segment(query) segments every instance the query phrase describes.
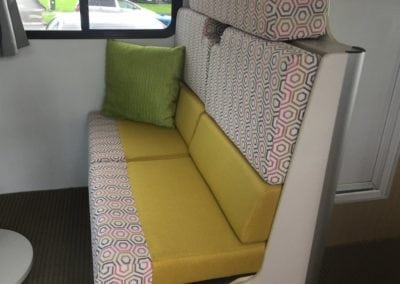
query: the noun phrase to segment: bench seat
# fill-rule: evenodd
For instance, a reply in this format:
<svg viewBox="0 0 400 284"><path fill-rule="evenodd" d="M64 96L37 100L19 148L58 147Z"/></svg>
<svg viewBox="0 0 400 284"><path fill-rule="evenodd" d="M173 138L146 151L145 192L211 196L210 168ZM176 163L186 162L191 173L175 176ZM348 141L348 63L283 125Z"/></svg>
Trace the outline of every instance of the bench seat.
<svg viewBox="0 0 400 284"><path fill-rule="evenodd" d="M328 191L333 199L336 160L333 156L341 140L333 136L342 132L336 113L342 114L347 98L337 107L346 85L342 75L351 70L350 52L342 50L337 54L329 38L314 41L282 42L283 39L312 38L325 33L327 1L286 2L266 1L221 1L189 0L191 9L180 9L177 17L176 44L186 46L186 59L184 80L198 96L182 83L176 111L175 129L166 129L142 123L107 118L98 113L89 115L89 181L94 279L95 283L111 283L178 284L258 272L245 283L303 283L307 281L314 266L311 256L316 254L323 209L328 203ZM286 20L294 17L303 18L296 22ZM317 20L305 23L306 18Z"/></svg>
<svg viewBox="0 0 400 284"><path fill-rule="evenodd" d="M269 185L261 178L213 120L204 112L198 120L186 154L181 156L161 156L130 161L108 162L95 162L90 164L89 183L94 268L96 281L101 283L118 279L141 279L142 283L188 283L209 279L257 272L261 267L266 244L281 191L281 185ZM141 143L143 138L140 133L147 132L149 136L158 135L166 129L138 123L114 121L118 131L113 134L124 138L119 127L123 126L131 130L139 125L143 132L133 132L129 137L133 143ZM161 149L165 144L159 143Z"/></svg>
<svg viewBox="0 0 400 284"><path fill-rule="evenodd" d="M185 9L179 15L186 21L200 21L203 35L192 40L190 31L178 30L178 37L188 49L188 70L196 74L192 64L204 63L205 80L200 79L202 95L196 94L182 83L177 104L174 129L166 129L144 123L110 119L97 114L89 121L90 185L94 268L95 281L99 283L127 283L136 278L138 283L171 284L188 283L217 278L258 272L261 268L282 189L318 65L318 56L285 43L269 42L229 26L222 33L212 28L213 37L204 37L209 21L203 16ZM193 50L195 45L202 51Z"/></svg>
<svg viewBox="0 0 400 284"><path fill-rule="evenodd" d="M197 125L200 116L204 111L204 105L196 95L182 82L180 90L175 120L176 128L165 128L156 126L146 123L115 119L106 117L99 112L94 112L90 114L88 119L89 137L89 163L110 162L127 162L141 160L172 158L186 156L188 155L188 146L190 143Z"/></svg>
<svg viewBox="0 0 400 284"><path fill-rule="evenodd" d="M266 242L257 242L249 244L244 244L239 240L230 226L209 188L197 169L191 158L182 158L153 161L128 162L128 174L136 205L152 260L153 270L153 283L173 284L180 283L186 283L238 274L257 272L261 266Z"/></svg>

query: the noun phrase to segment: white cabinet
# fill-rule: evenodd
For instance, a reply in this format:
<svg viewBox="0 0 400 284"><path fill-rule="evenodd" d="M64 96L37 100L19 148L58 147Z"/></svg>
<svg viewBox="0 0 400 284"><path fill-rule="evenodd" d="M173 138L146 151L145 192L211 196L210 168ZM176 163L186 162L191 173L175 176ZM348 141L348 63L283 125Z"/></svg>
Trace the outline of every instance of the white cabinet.
<svg viewBox="0 0 400 284"><path fill-rule="evenodd" d="M400 0L332 0L330 10L330 23L332 32L338 40L347 44L360 46L366 49L365 61L355 106L345 144L343 164L341 170L337 197L337 201L344 201L365 200L385 197L387 195L398 156L398 148L400 140L399 125L400 85L399 69L400 65Z"/></svg>

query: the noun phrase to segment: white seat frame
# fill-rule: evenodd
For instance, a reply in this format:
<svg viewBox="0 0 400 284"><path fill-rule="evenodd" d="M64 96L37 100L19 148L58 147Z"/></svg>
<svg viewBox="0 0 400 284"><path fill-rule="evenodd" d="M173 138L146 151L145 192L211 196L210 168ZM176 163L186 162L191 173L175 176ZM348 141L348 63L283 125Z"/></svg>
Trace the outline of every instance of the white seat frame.
<svg viewBox="0 0 400 284"><path fill-rule="evenodd" d="M291 43L322 56L319 68L296 145L268 242L262 268L255 276L238 279L231 283L268 284L293 284L316 283L325 244L326 235L338 180L338 172L341 162L341 151L345 134L354 103L364 58L365 52L362 48L348 46L338 43L329 32L327 35L317 40L304 40Z"/></svg>

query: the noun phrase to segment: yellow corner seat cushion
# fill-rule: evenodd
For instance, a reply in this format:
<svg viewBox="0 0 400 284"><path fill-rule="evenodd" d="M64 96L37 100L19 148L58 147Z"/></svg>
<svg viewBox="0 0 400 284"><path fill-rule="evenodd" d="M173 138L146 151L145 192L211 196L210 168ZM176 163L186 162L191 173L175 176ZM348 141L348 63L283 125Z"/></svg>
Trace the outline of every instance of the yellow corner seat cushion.
<svg viewBox="0 0 400 284"><path fill-rule="evenodd" d="M121 142L124 152L126 161L132 161L152 159L156 159L186 156L188 155L188 148L178 131L174 128L165 128L146 123L126 120L118 120L118 128Z"/></svg>
<svg viewBox="0 0 400 284"><path fill-rule="evenodd" d="M281 189L281 185L270 185L264 181L252 167L247 160L212 119L207 114L203 114L201 117L189 149L190 154L200 172L208 184L226 217L241 241L245 243L264 241L268 239L275 213L279 200Z"/></svg>
<svg viewBox="0 0 400 284"><path fill-rule="evenodd" d="M205 108L202 102L195 93L191 90L183 83L181 83L180 88L180 93L177 105L177 110L175 119L175 123L180 133L188 146L191 141L199 120L201 114L204 112Z"/></svg>
<svg viewBox="0 0 400 284"><path fill-rule="evenodd" d="M128 172L133 194L152 259L153 267L153 284L167 284L188 283L208 279L255 272L261 267L265 246L265 242L246 244L241 243L234 233L219 207L214 197L190 157L153 161L142 161L128 163Z"/></svg>
<svg viewBox="0 0 400 284"><path fill-rule="evenodd" d="M186 156L188 155L188 150L187 145L189 145L198 122L200 116L204 111L204 105L192 91L182 82L177 106L176 119L176 124L177 128L166 128L140 122L136 122L128 120L122 120L118 121L118 129L125 156L126 161L131 161L153 159L157 159Z"/></svg>

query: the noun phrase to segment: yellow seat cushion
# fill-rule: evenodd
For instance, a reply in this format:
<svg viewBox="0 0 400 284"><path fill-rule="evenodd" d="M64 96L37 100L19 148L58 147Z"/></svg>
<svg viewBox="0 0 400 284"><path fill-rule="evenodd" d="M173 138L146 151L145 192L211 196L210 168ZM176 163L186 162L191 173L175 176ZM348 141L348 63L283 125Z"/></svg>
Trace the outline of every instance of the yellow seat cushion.
<svg viewBox="0 0 400 284"><path fill-rule="evenodd" d="M118 121L118 128L121 142L124 152L126 161L131 161L180 157L189 155L187 146L191 141L199 120L200 116L204 111L204 105L196 95L183 83L181 83L180 93L177 105L177 109L175 121L177 129L169 128L164 128L150 124L125 120Z"/></svg>
<svg viewBox="0 0 400 284"><path fill-rule="evenodd" d="M124 152L126 161L130 161L167 158L175 157L188 156L188 151L187 146L176 128L165 128L145 123L126 120L120 120L118 123L118 128L121 142Z"/></svg>
<svg viewBox="0 0 400 284"><path fill-rule="evenodd" d="M245 243L264 241L268 238L279 199L281 190L281 185L270 185L264 181L252 167L241 153L218 126L207 114L203 114L201 117L189 149L191 157L212 191L224 213L240 240Z"/></svg>
<svg viewBox="0 0 400 284"><path fill-rule="evenodd" d="M128 172L133 194L152 259L153 267L153 284L167 284L188 283L208 279L255 272L261 267L265 246L265 242L246 244L241 243L225 218L211 192L190 157L183 158L153 161L142 161L128 163Z"/></svg>
<svg viewBox="0 0 400 284"><path fill-rule="evenodd" d="M191 141L199 120L200 116L204 111L204 105L198 97L183 83L181 83L180 93L177 106L177 110L175 119L175 123L180 133L188 146Z"/></svg>

